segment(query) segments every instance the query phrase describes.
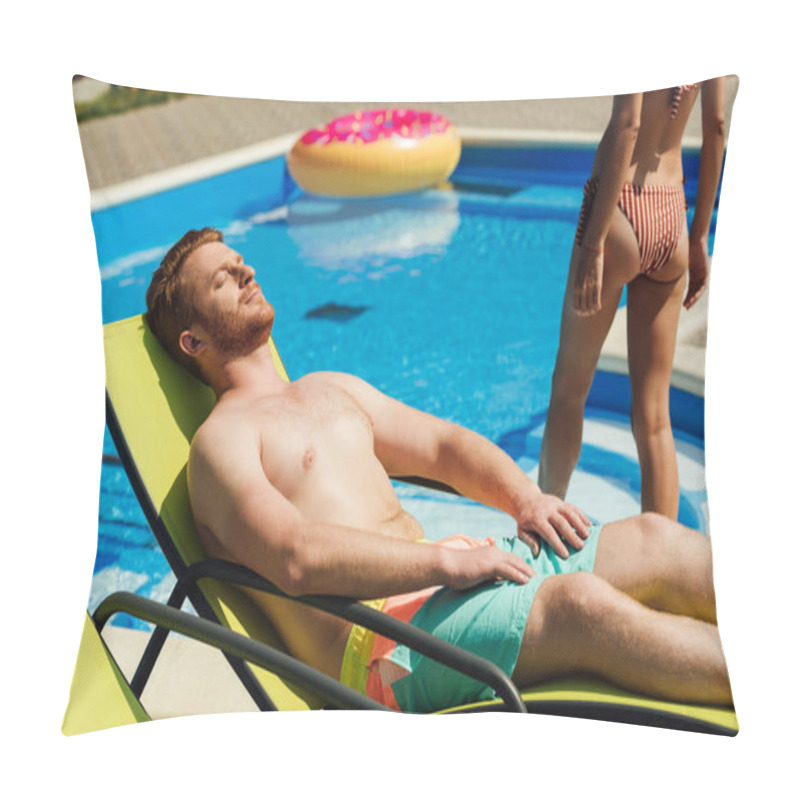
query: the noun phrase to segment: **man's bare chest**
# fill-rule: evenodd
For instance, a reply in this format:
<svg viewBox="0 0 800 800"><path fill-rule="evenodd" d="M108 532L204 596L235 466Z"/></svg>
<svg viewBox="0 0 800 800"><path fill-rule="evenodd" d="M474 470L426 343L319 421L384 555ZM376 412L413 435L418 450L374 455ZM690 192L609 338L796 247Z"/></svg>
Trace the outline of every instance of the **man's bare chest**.
<svg viewBox="0 0 800 800"><path fill-rule="evenodd" d="M284 397L267 404L256 410L261 449L261 461L267 478L279 489L290 493L296 482L323 471L327 476L333 471L356 467L359 461L374 461L374 445L371 419L348 393L334 386L310 382L293 384Z"/></svg>

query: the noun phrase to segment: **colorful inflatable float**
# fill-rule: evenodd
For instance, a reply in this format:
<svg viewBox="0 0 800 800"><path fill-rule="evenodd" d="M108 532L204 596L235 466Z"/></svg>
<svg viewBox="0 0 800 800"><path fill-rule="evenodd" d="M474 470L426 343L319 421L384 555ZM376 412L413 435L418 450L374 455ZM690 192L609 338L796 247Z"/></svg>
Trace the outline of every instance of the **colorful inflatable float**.
<svg viewBox="0 0 800 800"><path fill-rule="evenodd" d="M287 156L287 166L294 181L307 193L335 197L366 197L407 193L427 188L448 178L457 165L461 151L460 138L454 126L444 116L432 112L401 109L383 109L359 112L336 118L326 125L309 130L296 142Z"/></svg>

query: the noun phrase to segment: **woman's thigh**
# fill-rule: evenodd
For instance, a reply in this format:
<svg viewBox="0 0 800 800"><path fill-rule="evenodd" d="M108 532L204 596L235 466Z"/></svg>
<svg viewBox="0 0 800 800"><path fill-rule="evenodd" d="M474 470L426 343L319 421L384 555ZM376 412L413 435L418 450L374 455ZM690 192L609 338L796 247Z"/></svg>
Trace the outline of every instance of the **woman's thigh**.
<svg viewBox="0 0 800 800"><path fill-rule="evenodd" d="M665 272L656 279L642 274L628 285L627 318L628 359L634 411L663 406L668 402L668 393L675 352L678 325L686 281L686 269L684 264L675 276L675 271Z"/></svg>
<svg viewBox="0 0 800 800"><path fill-rule="evenodd" d="M623 289L628 282L639 273L639 250L634 234L622 212L617 208L604 246L603 275L600 311L588 316L578 315L574 309L574 295L577 247L573 247L567 284L562 309L558 360L556 367L556 385L561 380L564 389L568 388L566 384L576 384L570 390L588 389L604 342L615 317Z"/></svg>

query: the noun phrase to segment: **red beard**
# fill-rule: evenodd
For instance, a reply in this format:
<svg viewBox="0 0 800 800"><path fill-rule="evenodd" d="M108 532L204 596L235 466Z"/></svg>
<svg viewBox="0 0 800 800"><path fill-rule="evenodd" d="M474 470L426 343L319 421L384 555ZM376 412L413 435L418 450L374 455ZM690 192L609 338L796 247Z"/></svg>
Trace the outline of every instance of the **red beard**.
<svg viewBox="0 0 800 800"><path fill-rule="evenodd" d="M262 300L254 310L241 306L237 311L221 313L213 318L201 319L201 323L207 330L214 344L227 356L233 358L248 354L264 344L268 341L274 319L274 310L268 302Z"/></svg>

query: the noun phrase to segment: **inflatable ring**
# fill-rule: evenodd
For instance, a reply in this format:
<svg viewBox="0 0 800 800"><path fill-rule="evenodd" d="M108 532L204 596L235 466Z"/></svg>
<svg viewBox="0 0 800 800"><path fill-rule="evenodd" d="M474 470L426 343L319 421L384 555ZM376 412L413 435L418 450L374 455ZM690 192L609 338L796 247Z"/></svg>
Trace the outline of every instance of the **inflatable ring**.
<svg viewBox="0 0 800 800"><path fill-rule="evenodd" d="M457 165L461 151L460 138L454 126L442 115L425 111L385 109L359 112L336 118L325 126L307 131L293 146L287 157L287 166L294 181L308 193L336 197L365 197L406 193L424 189L448 178Z"/></svg>

